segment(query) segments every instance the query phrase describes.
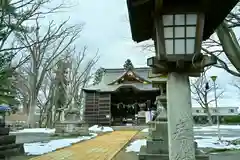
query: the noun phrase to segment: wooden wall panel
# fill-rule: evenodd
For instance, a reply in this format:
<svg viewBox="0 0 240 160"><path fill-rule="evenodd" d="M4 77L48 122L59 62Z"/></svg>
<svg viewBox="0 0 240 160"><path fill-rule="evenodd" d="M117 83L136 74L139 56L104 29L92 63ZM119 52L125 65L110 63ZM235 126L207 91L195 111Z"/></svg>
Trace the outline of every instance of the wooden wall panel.
<svg viewBox="0 0 240 160"><path fill-rule="evenodd" d="M98 110L98 118L99 124L104 125L110 125L111 123L111 117L110 119L111 113L111 94L109 93L100 93L99 97Z"/></svg>
<svg viewBox="0 0 240 160"><path fill-rule="evenodd" d="M85 103L84 118L85 122L89 124L89 125L93 125L98 124L98 106L99 94L95 92L93 93L89 93L85 92Z"/></svg>

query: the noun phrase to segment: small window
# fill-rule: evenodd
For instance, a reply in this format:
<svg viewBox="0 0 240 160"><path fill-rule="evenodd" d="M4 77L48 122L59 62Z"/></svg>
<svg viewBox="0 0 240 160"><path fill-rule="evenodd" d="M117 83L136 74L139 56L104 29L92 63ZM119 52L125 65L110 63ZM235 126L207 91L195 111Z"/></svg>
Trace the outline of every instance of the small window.
<svg viewBox="0 0 240 160"><path fill-rule="evenodd" d="M204 113L207 113L207 110L204 110Z"/></svg>
<svg viewBox="0 0 240 160"><path fill-rule="evenodd" d="M234 113L234 109L229 109L229 113Z"/></svg>
<svg viewBox="0 0 240 160"><path fill-rule="evenodd" d="M200 111L198 110L196 110L196 113L200 113Z"/></svg>

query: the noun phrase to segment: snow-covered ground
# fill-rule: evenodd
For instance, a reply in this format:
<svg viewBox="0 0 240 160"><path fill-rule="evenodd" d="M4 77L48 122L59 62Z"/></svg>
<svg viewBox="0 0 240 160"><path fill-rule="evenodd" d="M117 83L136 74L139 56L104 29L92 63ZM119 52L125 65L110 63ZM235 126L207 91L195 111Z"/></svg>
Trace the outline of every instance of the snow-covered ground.
<svg viewBox="0 0 240 160"><path fill-rule="evenodd" d="M84 140L88 140L93 138L97 136L97 133L102 132L110 132L114 130L110 127L100 127L97 125L95 125L89 128L90 136L82 136L74 138L68 138L55 140L51 140L47 142L43 142L27 143L24 144L25 153L28 155L41 155L47 153L52 152L58 149L70 146L75 143L76 143L80 142ZM55 133L55 129L41 128L32 128L28 129L25 129L14 132L11 132L12 134L17 133L33 133L31 134L38 133L42 133L53 134Z"/></svg>
<svg viewBox="0 0 240 160"><path fill-rule="evenodd" d="M240 137L221 137L221 141L218 140L218 137L214 136L216 137L204 136L195 136L195 140L198 144L198 147L201 148L207 148L224 149L240 149L240 145L234 145L230 143L231 141L235 140L240 139Z"/></svg>
<svg viewBox="0 0 240 160"><path fill-rule="evenodd" d="M10 132L13 134L14 133L46 133L53 134L55 133L55 129L43 128L27 128L25 129L19 130L14 132ZM114 130L110 127L108 127L95 125L89 128L90 133L91 132L111 132Z"/></svg>
<svg viewBox="0 0 240 160"><path fill-rule="evenodd" d="M194 131L217 131L218 128L217 125L212 125L214 126L196 126L194 127ZM219 127L220 129L229 130L240 130L240 125L220 125Z"/></svg>
<svg viewBox="0 0 240 160"><path fill-rule="evenodd" d="M140 140L136 140L129 145L126 149L126 152L140 152L141 145L142 146L146 146L146 141L148 140L144 139L138 139Z"/></svg>
<svg viewBox="0 0 240 160"><path fill-rule="evenodd" d="M235 140L240 138L240 137L231 137L233 138L225 137L227 138L222 137L222 142L220 142L218 141L218 137L201 137L197 136L196 135L195 140L198 144L198 147L201 148L206 148L223 149L240 149L240 145L233 145L229 143L230 141ZM138 139L140 140L136 140L129 145L126 149L126 152L139 152L141 147L142 146L146 146L146 139Z"/></svg>
<svg viewBox="0 0 240 160"><path fill-rule="evenodd" d="M107 127L95 125L91 127L90 126L89 131L92 132L96 133L101 132L111 132L114 130L110 127Z"/></svg>
<svg viewBox="0 0 240 160"><path fill-rule="evenodd" d="M214 126L194 126L194 131L217 131L218 128L217 125L212 125ZM222 130L239 130L240 132L240 125L221 125L218 127ZM148 132L148 128L146 128L141 131L142 132Z"/></svg>
<svg viewBox="0 0 240 160"><path fill-rule="evenodd" d="M239 136L227 137L221 137L221 142L218 141L218 138L215 134L215 136L195 136L195 140L198 144L198 147L201 148L206 148L225 149L240 149L240 145L234 145L229 143L232 141L238 139L240 139L240 135L239 133ZM133 142L126 148L126 152L139 152L141 147L142 146L146 145L146 139L140 139L142 140L137 140ZM195 132L205 132L203 131L210 132L216 132L217 134L217 126L215 125L213 126L195 126L194 129ZM240 125L220 125L220 129L223 130L236 131L240 133L240 129ZM141 131L141 132L146 133L148 133L150 129L146 128Z"/></svg>
<svg viewBox="0 0 240 160"><path fill-rule="evenodd" d="M45 133L54 134L55 133L55 129L43 128L28 128L20 130L13 132L9 132L13 134L16 133Z"/></svg>
<svg viewBox="0 0 240 160"><path fill-rule="evenodd" d="M140 132L147 133L149 132L149 128L146 128L144 129Z"/></svg>
<svg viewBox="0 0 240 160"><path fill-rule="evenodd" d="M75 138L68 138L64 139L52 140L48 142L44 143L45 142L29 143L25 143L24 145L25 153L28 155L40 155L51 152L56 151L58 149L70 146L73 144L80 142L84 140L88 140L93 138L97 136L97 134L93 134L92 132L91 136L83 136Z"/></svg>

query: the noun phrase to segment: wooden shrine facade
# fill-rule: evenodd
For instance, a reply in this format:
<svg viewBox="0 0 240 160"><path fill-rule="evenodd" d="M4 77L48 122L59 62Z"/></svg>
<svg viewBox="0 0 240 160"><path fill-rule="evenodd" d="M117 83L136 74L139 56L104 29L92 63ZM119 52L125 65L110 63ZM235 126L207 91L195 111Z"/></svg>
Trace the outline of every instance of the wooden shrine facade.
<svg viewBox="0 0 240 160"><path fill-rule="evenodd" d="M150 68L136 68L132 70L126 70L119 68L121 69L105 69L101 82L99 84L91 86L87 88L84 88L85 100L84 120L91 125L97 124L102 125L112 125L114 116L116 120L117 114L119 119L119 114L125 114L122 112L120 113L121 109L119 109L119 104L124 104L128 106L139 103L151 102L150 106L154 103L156 96L162 94L163 96L166 92L166 78L155 78L154 81L160 81L162 85L158 88L152 88L152 79L148 78L148 73L149 75ZM137 111L133 111L138 107L133 107L131 111L127 108L128 112L132 112L134 113L125 113L129 116L135 115Z"/></svg>

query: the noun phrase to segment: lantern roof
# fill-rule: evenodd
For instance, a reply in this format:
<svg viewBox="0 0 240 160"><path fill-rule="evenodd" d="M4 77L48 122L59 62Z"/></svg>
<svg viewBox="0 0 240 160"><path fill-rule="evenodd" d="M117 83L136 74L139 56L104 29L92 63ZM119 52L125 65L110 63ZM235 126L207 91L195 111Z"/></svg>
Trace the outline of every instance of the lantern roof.
<svg viewBox="0 0 240 160"><path fill-rule="evenodd" d="M197 12L198 11L200 10L204 12L205 14L205 20L204 27L203 40L205 40L209 38L214 32L216 28L220 25L225 18L239 1L240 0L221 0L223 1L215 0L196 0L192 1L184 0L162 0L162 8L171 6L176 7L181 6L195 8ZM132 38L134 41L139 42L147 40L151 38L152 38L153 30L153 13L155 6L155 1L157 0L127 0L127 4L128 8L130 24L131 28Z"/></svg>

